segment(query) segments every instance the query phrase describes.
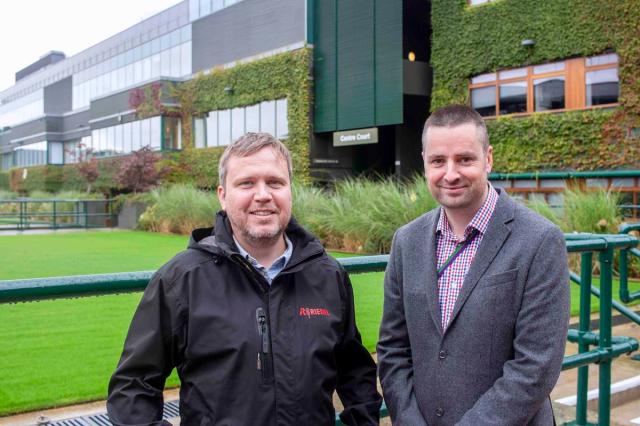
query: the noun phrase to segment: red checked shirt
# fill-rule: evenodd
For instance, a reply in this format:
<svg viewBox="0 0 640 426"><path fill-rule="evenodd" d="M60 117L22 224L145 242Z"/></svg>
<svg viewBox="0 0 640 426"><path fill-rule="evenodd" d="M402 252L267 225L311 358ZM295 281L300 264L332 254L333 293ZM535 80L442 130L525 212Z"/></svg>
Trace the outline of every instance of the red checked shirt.
<svg viewBox="0 0 640 426"><path fill-rule="evenodd" d="M443 208L436 228L437 248L437 268L441 267L451 255L458 244L465 241L471 236L473 229L477 230L478 234L444 271L438 280L438 293L442 327L444 331L450 320L456 300L461 290L464 279L476 254L496 205L498 198L498 193L490 184L487 198L480 209L476 213L465 229L464 236L459 239L455 236L450 226Z"/></svg>

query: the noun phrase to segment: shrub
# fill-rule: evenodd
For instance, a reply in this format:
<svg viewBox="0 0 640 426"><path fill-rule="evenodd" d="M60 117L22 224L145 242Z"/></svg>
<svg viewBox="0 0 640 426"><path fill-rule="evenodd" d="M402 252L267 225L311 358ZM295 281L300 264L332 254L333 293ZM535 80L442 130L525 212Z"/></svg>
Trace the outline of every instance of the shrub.
<svg viewBox="0 0 640 426"><path fill-rule="evenodd" d="M613 234L617 233L618 226L620 222L620 214L619 203L620 197L618 192L606 191L602 189L594 191L579 191L567 190L564 194L564 216L566 224L566 230L570 232L577 231L577 232L606 233Z"/></svg>
<svg viewBox="0 0 640 426"><path fill-rule="evenodd" d="M399 183L390 178L378 182L362 179L347 179L336 184L335 194L329 202L329 207L325 215L327 231L331 236L327 241L328 245L340 247L349 251L385 253L389 251L393 235L398 228L433 208L437 205L428 191L423 178L417 177L407 184Z"/></svg>
<svg viewBox="0 0 640 426"><path fill-rule="evenodd" d="M326 218L329 213L330 197L326 190L316 187L312 187L295 183L292 185L293 207L293 215L299 223L303 225L306 229L318 237L320 240L325 241L329 238L329 233L327 227Z"/></svg>
<svg viewBox="0 0 640 426"><path fill-rule="evenodd" d="M2 189L0 189L0 200L13 200L17 198L18 196L18 194L14 192Z"/></svg>
<svg viewBox="0 0 640 426"><path fill-rule="evenodd" d="M158 185L164 172L163 170L156 167L156 163L160 160L161 156L153 152L150 147L145 146L125 158L120 165L120 169L115 178L118 183L125 189L134 192L141 192L148 191Z"/></svg>
<svg viewBox="0 0 640 426"><path fill-rule="evenodd" d="M546 201L539 199L531 199L524 204L533 211L549 220L565 231L566 231L567 226L561 215L554 210Z"/></svg>
<svg viewBox="0 0 640 426"><path fill-rule="evenodd" d="M0 191L4 190L8 191L10 188L10 183L9 172L0 172Z"/></svg>
<svg viewBox="0 0 640 426"><path fill-rule="evenodd" d="M199 190L191 185L175 185L167 187L163 187L153 190L151 194L154 204L147 209L140 217L140 228L158 232L167 232L183 234L187 234L196 228L212 226L215 214L220 208L216 195L211 193Z"/></svg>

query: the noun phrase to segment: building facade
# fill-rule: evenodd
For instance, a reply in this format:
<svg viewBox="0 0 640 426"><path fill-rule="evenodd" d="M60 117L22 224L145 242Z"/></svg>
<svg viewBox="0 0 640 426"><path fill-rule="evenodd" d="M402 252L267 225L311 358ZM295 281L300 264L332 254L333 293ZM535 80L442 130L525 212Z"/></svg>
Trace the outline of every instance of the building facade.
<svg viewBox="0 0 640 426"><path fill-rule="evenodd" d="M186 0L72 57L54 51L16 73L16 84L0 93L0 175L10 170L22 177L28 167L57 167L83 159L87 151L100 158L117 158L145 146L164 152L217 152L246 131L267 131L284 140L293 151L296 173L304 180L327 181L360 174L409 176L421 170L420 130L429 111L448 103L469 103L486 118L492 142L496 148L494 181L524 198L539 194L555 204L557 193L571 186L623 189L626 204L640 205L640 99L640 49L632 42L640 37L634 24L640 17L634 0L528 2L521 0ZM545 172L567 172L567 180Z"/></svg>
<svg viewBox="0 0 640 426"><path fill-rule="evenodd" d="M296 89L290 88L284 93L266 93L261 97L242 96L243 88L237 81L229 84L215 103L200 91L195 95L198 108L184 112L179 88L200 76L211 78L230 69L276 56L312 48L312 65L306 70L315 103L309 108L304 138L307 173L326 180L367 171L386 174L401 171L404 136L419 134L420 122L428 111L429 73L428 62L428 2L409 0L341 1L285 0L186 0L70 58L53 51L16 74L16 84L0 93L0 150L2 170L73 163L85 157L87 150L99 158L125 155L144 146L160 151L180 150L190 143L196 148L224 146L246 131L266 131L286 140L290 135L289 120L293 107L288 95ZM334 144L333 134L338 131L355 133ZM266 68L261 75L266 85L277 71ZM403 60L405 49L415 51L413 61ZM157 105L141 114L151 98ZM413 113L415 123L408 124ZM415 169L414 163L405 172Z"/></svg>

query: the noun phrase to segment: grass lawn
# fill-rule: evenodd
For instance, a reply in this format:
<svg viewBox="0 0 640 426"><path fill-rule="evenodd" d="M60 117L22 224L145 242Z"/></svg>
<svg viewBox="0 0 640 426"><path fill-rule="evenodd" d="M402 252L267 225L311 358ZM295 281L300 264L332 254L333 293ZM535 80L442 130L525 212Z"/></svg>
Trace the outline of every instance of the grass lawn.
<svg viewBox="0 0 640 426"><path fill-rule="evenodd" d="M105 398L109 378L118 361L127 328L142 293L55 300L4 305L0 305L0 342L0 376L4 380L0 389L0 416L16 412ZM10 279L147 270L154 270L187 245L187 237L137 232L117 231L111 232L88 232L11 236L0 236L0 252L3 258L0 268L0 279ZM365 344L371 351L375 348L382 309L383 289L383 273L352 275L358 324ZM572 312L577 314L579 288L572 283ZM169 387L178 384L174 374L168 381ZM592 309L597 310L597 299L592 298ZM351 256L343 253L332 253L337 257ZM631 287L633 291L640 289L640 285L636 283Z"/></svg>

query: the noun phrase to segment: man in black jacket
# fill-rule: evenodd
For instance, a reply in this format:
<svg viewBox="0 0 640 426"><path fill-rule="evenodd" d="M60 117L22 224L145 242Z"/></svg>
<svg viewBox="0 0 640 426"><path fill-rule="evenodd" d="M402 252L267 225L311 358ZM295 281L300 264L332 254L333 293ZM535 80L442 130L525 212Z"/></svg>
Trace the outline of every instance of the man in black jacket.
<svg viewBox="0 0 640 426"><path fill-rule="evenodd" d="M381 398L376 389L375 363L363 345L355 323L352 288L348 276L336 261L328 256L319 242L291 218L291 157L285 145L266 133L248 133L227 148L220 160L218 194L223 210L218 213L214 229L198 229L193 232L188 248L159 269L147 287L132 321L119 364L110 381L107 408L112 422L117 425L162 425L163 390L166 378L175 366L181 379L180 398L181 423L188 425L334 425L332 394L336 389L345 407L340 419L348 425L377 425Z"/></svg>

